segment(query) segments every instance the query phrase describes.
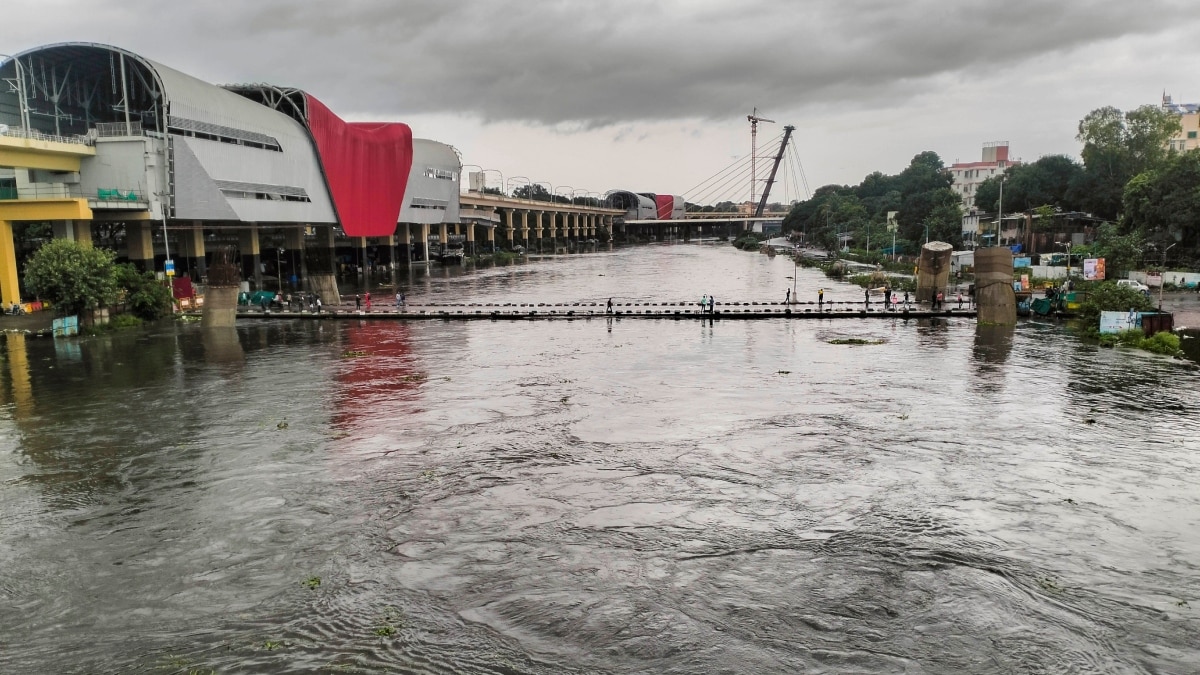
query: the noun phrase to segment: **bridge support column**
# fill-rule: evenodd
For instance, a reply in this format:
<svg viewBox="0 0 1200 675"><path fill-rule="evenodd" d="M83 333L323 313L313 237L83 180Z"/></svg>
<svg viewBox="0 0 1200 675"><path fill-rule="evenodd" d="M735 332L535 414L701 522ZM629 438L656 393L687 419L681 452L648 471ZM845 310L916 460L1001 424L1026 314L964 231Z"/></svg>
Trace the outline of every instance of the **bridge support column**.
<svg viewBox="0 0 1200 675"><path fill-rule="evenodd" d="M304 250L304 264L307 271L307 290L321 298L323 304L329 305L340 303L340 298L336 274L336 247L334 227L330 225L320 225L315 227L316 235L312 247Z"/></svg>
<svg viewBox="0 0 1200 675"><path fill-rule="evenodd" d="M154 272L154 256L151 226L144 222L131 222L126 225L126 237L127 255L130 261L141 270Z"/></svg>
<svg viewBox="0 0 1200 675"><path fill-rule="evenodd" d="M402 223L397 226L396 247L396 257L398 261L403 261L405 265L409 264L412 260L412 253L410 225L406 223Z"/></svg>
<svg viewBox="0 0 1200 675"><path fill-rule="evenodd" d="M183 269L193 281L202 281L207 274L206 251L204 233L199 221L194 221L193 228L180 233L181 248L180 255Z"/></svg>
<svg viewBox="0 0 1200 675"><path fill-rule="evenodd" d="M476 255L476 226L473 222L466 225L466 241L464 247L464 253L466 256L473 257Z"/></svg>
<svg viewBox="0 0 1200 675"><path fill-rule="evenodd" d="M254 291L263 289L262 280L262 271L259 235L257 224L251 224L246 228L239 229L239 246L242 258L242 270L243 278L248 279L252 278L254 282Z"/></svg>
<svg viewBox="0 0 1200 675"><path fill-rule="evenodd" d="M304 270L305 252L303 227L292 227L284 230L284 243L281 255L282 266L288 270L287 276L282 274L281 285L286 284L290 291L300 290L305 276ZM291 280L295 277L295 283ZM201 232L201 242L203 237Z"/></svg>
<svg viewBox="0 0 1200 675"><path fill-rule="evenodd" d="M491 251L490 252L494 253L496 248L495 243L495 225L487 225L486 228L486 236L489 247Z"/></svg>
<svg viewBox="0 0 1200 675"><path fill-rule="evenodd" d="M528 251L530 248L530 231L528 219L529 214L529 210L521 210L521 228L523 244Z"/></svg>
<svg viewBox="0 0 1200 675"><path fill-rule="evenodd" d="M419 249L418 253L419 259L427 264L430 262L429 248L430 224L420 224L420 237L417 245Z"/></svg>
<svg viewBox="0 0 1200 675"><path fill-rule="evenodd" d="M15 246L11 221L0 220L0 300L6 308L16 302L20 302L20 296L17 263L15 255Z"/></svg>

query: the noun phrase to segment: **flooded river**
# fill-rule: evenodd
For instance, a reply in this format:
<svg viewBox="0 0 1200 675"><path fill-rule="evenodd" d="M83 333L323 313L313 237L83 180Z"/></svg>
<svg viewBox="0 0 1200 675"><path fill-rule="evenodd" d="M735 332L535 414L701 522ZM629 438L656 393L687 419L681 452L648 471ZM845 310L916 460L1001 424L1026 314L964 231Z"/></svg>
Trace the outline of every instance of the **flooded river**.
<svg viewBox="0 0 1200 675"><path fill-rule="evenodd" d="M1195 673L1200 662L1200 377L1188 361L1086 345L1056 326L1025 322L1013 330L977 328L973 320L685 321L596 319L552 322L243 321L230 333L206 334L195 325L173 325L76 342L0 335L0 673ZM692 301L781 301L794 279L801 301L829 283L817 272L717 243L646 246L484 270L421 273L407 280L408 297L466 302ZM857 287L827 286L826 299L860 299ZM880 344L831 345L846 336Z"/></svg>

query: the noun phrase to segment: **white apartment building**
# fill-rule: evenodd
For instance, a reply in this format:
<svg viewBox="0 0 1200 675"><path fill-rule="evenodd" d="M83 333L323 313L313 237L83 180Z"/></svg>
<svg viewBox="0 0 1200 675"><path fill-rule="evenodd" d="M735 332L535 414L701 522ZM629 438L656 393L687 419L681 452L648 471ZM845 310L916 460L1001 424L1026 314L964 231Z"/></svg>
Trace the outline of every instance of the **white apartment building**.
<svg viewBox="0 0 1200 675"><path fill-rule="evenodd" d="M962 198L964 214L970 214L975 208L975 194L978 187L984 180L1002 173L1008 167L1021 162L1009 160L1009 146L1007 141L985 143L982 150L982 162L953 163L949 169L953 178L952 189Z"/></svg>

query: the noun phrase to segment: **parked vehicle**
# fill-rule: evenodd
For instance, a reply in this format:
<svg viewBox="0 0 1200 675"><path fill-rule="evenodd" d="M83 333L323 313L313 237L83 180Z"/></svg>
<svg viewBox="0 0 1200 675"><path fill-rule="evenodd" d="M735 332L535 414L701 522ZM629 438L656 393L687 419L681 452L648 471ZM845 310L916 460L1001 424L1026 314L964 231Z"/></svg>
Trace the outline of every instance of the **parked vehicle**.
<svg viewBox="0 0 1200 675"><path fill-rule="evenodd" d="M1149 287L1142 283L1132 279L1122 279L1117 281L1117 285L1121 287L1131 288L1141 292L1144 294L1149 295L1150 291Z"/></svg>

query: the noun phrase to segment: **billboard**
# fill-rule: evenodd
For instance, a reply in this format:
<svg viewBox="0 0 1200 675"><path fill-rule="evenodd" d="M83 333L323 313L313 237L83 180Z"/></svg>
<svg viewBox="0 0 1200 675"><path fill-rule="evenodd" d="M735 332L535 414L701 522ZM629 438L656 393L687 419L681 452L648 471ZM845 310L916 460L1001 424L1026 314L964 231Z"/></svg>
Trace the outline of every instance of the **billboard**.
<svg viewBox="0 0 1200 675"><path fill-rule="evenodd" d="M1102 334L1113 334L1128 330L1141 328L1141 319L1142 313L1133 311L1125 312L1105 311L1101 313L1099 331Z"/></svg>
<svg viewBox="0 0 1200 675"><path fill-rule="evenodd" d="M1032 261L1031 257L1015 257L1013 261L1013 268L1032 267Z"/></svg>
<svg viewBox="0 0 1200 675"><path fill-rule="evenodd" d="M1105 258L1088 258L1083 261L1083 273L1086 280L1092 281L1105 279Z"/></svg>

